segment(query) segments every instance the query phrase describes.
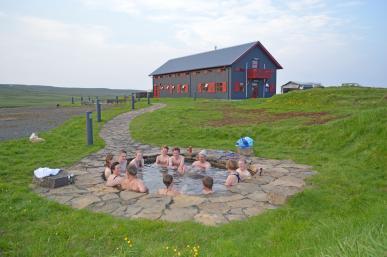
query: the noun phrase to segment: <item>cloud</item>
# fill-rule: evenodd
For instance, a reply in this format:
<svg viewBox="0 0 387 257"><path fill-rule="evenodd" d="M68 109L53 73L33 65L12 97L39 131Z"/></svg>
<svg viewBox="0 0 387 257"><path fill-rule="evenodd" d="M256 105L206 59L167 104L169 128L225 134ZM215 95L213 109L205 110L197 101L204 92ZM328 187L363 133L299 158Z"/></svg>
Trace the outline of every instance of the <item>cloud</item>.
<svg viewBox="0 0 387 257"><path fill-rule="evenodd" d="M261 0L240 0L210 1L202 0L172 1L150 0L145 1L133 0L78 0L86 10L96 16L103 12L104 18L111 16L111 22L100 21L100 24L88 24L43 18L30 15L10 17L0 14L0 38L8 38L0 42L0 55L4 61L0 65L0 81L62 85L97 86L146 89L151 87L151 82L147 75L170 58L211 50L216 46L220 48L260 40L284 67L278 74L278 85L289 80L308 80L331 84L338 83L351 77L360 82L365 71L358 63L370 62L366 54L358 54L359 42L366 39L355 24L355 18L342 16L339 11L363 4L359 1L344 1L334 5L321 0L283 1ZM130 27L119 30L115 27L123 27L122 16L130 17ZM378 77L374 69L368 71L369 77ZM383 79L379 74L379 82ZM121 17L115 21L115 16Z"/></svg>
<svg viewBox="0 0 387 257"><path fill-rule="evenodd" d="M0 28L0 37L9 39L0 42L0 55L2 59L0 66L0 82L5 83L17 83L93 87L127 88L146 89L151 87L151 82L147 75L164 60L164 53L171 56L181 54L178 50L161 43L150 42L146 44L122 44L112 42L110 38L111 32L108 27L71 24L49 19L27 16L22 16L7 20L8 25L18 29L10 31Z"/></svg>

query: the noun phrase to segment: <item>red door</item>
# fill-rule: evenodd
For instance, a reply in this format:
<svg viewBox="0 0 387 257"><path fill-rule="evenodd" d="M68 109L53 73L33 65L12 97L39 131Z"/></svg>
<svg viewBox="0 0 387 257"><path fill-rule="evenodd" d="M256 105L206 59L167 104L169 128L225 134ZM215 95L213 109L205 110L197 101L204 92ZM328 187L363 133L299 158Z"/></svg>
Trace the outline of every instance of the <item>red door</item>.
<svg viewBox="0 0 387 257"><path fill-rule="evenodd" d="M154 89L153 94L154 92L154 98L159 98L160 97L159 86L154 85Z"/></svg>
<svg viewBox="0 0 387 257"><path fill-rule="evenodd" d="M252 98L257 98L258 96L258 83L252 83Z"/></svg>

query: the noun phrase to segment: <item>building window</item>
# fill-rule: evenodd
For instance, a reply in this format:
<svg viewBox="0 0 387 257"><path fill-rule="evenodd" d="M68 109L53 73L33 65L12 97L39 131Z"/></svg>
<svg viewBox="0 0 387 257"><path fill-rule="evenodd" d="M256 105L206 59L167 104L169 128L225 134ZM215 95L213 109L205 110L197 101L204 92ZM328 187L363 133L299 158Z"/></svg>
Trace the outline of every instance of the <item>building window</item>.
<svg viewBox="0 0 387 257"><path fill-rule="evenodd" d="M186 72L185 75L188 76L189 74L189 72Z"/></svg>
<svg viewBox="0 0 387 257"><path fill-rule="evenodd" d="M221 82L217 82L215 85L215 91L218 92L223 92L223 83Z"/></svg>
<svg viewBox="0 0 387 257"><path fill-rule="evenodd" d="M196 71L195 74L200 74L200 71Z"/></svg>
<svg viewBox="0 0 387 257"><path fill-rule="evenodd" d="M244 84L243 82L235 82L234 87L234 92L244 92L245 89Z"/></svg>

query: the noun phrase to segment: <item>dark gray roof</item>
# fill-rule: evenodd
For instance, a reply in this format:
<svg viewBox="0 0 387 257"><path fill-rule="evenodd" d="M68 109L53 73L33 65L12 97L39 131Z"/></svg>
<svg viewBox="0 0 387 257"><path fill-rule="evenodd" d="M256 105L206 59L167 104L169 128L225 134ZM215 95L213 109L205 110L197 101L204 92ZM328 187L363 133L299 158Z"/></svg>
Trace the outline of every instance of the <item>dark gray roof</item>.
<svg viewBox="0 0 387 257"><path fill-rule="evenodd" d="M306 82L294 81L290 81L285 84L281 86L284 87L290 84L294 84L305 87L322 87L322 84L317 82Z"/></svg>
<svg viewBox="0 0 387 257"><path fill-rule="evenodd" d="M240 57L250 49L256 45L260 46L264 52L266 52L269 56L279 68L282 68L280 64L275 60L259 41L257 42L253 42L231 47L210 51L169 60L157 69L150 74L150 76L155 75L186 71L208 68L215 67L228 66L232 64Z"/></svg>

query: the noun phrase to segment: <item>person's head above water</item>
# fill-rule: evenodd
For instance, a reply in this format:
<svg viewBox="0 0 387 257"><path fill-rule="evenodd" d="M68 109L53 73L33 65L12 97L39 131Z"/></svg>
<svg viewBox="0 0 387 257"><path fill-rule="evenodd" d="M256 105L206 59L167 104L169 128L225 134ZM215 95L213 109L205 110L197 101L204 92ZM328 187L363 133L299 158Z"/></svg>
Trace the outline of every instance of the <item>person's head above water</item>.
<svg viewBox="0 0 387 257"><path fill-rule="evenodd" d="M209 176L205 176L202 180L203 185L204 187L212 190L213 184L213 178Z"/></svg>
<svg viewBox="0 0 387 257"><path fill-rule="evenodd" d="M161 154L167 155L169 150L169 147L167 145L163 145L161 149Z"/></svg>
<svg viewBox="0 0 387 257"><path fill-rule="evenodd" d="M136 156L134 157L138 160L141 160L143 157L142 151L141 150L137 150L136 152Z"/></svg>
<svg viewBox="0 0 387 257"><path fill-rule="evenodd" d="M173 176L169 174L165 174L163 177L163 182L167 188L170 187L171 183L172 185L173 180Z"/></svg>
<svg viewBox="0 0 387 257"><path fill-rule="evenodd" d="M137 168L133 165L128 165L126 170L128 178L129 176L133 177L136 177L137 173Z"/></svg>
<svg viewBox="0 0 387 257"><path fill-rule="evenodd" d="M237 168L237 162L235 160L229 159L231 160L227 160L226 165L226 169L229 170L236 170Z"/></svg>
<svg viewBox="0 0 387 257"><path fill-rule="evenodd" d="M114 154L108 153L105 159L105 167L109 167L110 169L112 162L114 156L112 155Z"/></svg>
<svg viewBox="0 0 387 257"><path fill-rule="evenodd" d="M175 156L179 156L180 154L180 148L176 147L175 146L172 150L173 155Z"/></svg>
<svg viewBox="0 0 387 257"><path fill-rule="evenodd" d="M207 157L207 151L205 150L201 150L198 154L198 160L201 162L205 162Z"/></svg>
<svg viewBox="0 0 387 257"><path fill-rule="evenodd" d="M119 154L119 158L118 156L119 162L123 162L127 160L127 152L125 150L121 150Z"/></svg>
<svg viewBox="0 0 387 257"><path fill-rule="evenodd" d="M246 160L244 158L240 158L238 162L238 166L240 170L245 170L247 169L246 164Z"/></svg>
<svg viewBox="0 0 387 257"><path fill-rule="evenodd" d="M113 164L111 166L111 170L114 175L120 175L120 169L119 162L113 162Z"/></svg>

